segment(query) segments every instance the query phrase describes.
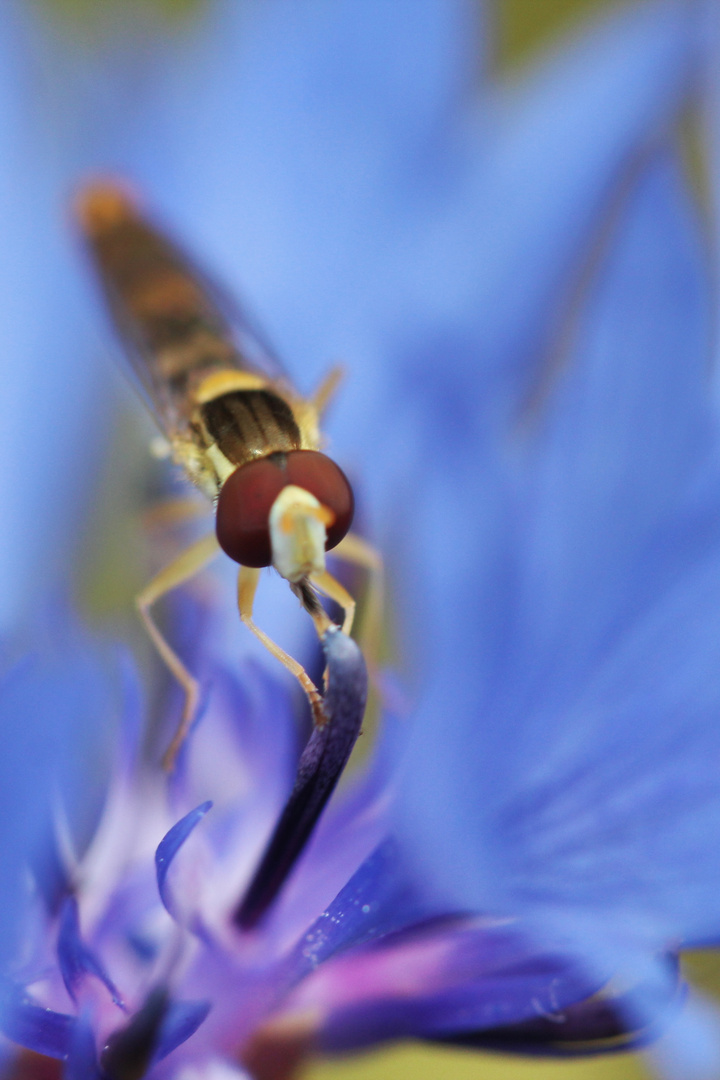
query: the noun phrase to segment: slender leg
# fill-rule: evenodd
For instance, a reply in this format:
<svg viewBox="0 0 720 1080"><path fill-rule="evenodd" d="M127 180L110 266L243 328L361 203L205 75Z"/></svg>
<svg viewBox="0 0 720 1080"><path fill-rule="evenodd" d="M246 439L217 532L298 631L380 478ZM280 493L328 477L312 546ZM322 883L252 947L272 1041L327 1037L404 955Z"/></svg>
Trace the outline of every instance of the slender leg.
<svg viewBox="0 0 720 1080"><path fill-rule="evenodd" d="M192 724L199 701L199 684L192 676L159 630L150 613L150 608L158 599L195 576L220 550L214 533L199 540L182 553L149 582L136 598L136 605L146 630L166 665L185 691L185 703L179 726L163 758L163 766L168 772L172 769L178 752Z"/></svg>
<svg viewBox="0 0 720 1080"><path fill-rule="evenodd" d="M316 411L318 416L322 416L336 392L338 387L345 375L345 369L340 365L334 365L323 379L320 385L313 395L311 401Z"/></svg>
<svg viewBox="0 0 720 1080"><path fill-rule="evenodd" d="M322 726L328 721L323 709L321 695L303 667L280 647L253 622L252 615L255 595L259 578L259 569L241 566L238 578L238 606L241 620L255 635L274 657L278 660L297 678L309 701L315 725Z"/></svg>
<svg viewBox="0 0 720 1080"><path fill-rule="evenodd" d="M356 601L348 591L331 575L326 571L310 575L310 580L317 588L340 606L344 612L344 618L342 626L342 632L349 635L351 631L356 607Z"/></svg>
<svg viewBox="0 0 720 1080"><path fill-rule="evenodd" d="M359 640L370 669L377 667L379 648L383 625L384 589L383 563L379 552L370 544L355 534L349 533L329 554L368 571L367 593L363 607ZM346 591L334 579L330 578L338 590L342 590L352 602L351 609L340 596L330 592L322 581L317 582L318 587L343 607L346 613L343 628L345 632L348 621L352 626L355 603Z"/></svg>
<svg viewBox="0 0 720 1080"><path fill-rule="evenodd" d="M142 523L146 528L169 527L181 524L201 516L208 516L211 509L209 502L195 497L189 497L168 499L160 502L149 509L142 515Z"/></svg>

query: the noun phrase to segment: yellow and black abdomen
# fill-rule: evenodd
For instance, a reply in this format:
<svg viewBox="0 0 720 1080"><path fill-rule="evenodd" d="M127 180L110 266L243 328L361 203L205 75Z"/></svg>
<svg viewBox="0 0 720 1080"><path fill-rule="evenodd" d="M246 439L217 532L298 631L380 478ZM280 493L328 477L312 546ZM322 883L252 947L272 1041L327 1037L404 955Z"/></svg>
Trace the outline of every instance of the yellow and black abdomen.
<svg viewBox="0 0 720 1080"><path fill-rule="evenodd" d="M258 458L274 453L286 453L302 448L301 433L292 410L284 399L269 389L252 389L228 392L199 406L203 427L211 443L215 444L225 459L234 466L240 466Z"/></svg>
<svg viewBox="0 0 720 1080"><path fill-rule="evenodd" d="M131 197L120 187L110 183L90 185L78 197L78 216L118 331L126 345L129 358L167 431L181 430L189 420L195 388L210 374L229 370L255 370L239 352L231 328L207 284L176 245L144 218Z"/></svg>

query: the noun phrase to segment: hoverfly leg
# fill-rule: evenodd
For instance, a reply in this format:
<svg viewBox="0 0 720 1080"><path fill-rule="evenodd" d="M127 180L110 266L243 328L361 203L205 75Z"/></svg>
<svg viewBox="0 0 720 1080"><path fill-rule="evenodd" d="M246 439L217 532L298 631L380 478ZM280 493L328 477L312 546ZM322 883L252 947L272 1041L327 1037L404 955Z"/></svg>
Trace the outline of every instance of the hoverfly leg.
<svg viewBox="0 0 720 1080"><path fill-rule="evenodd" d="M314 573L310 575L310 580L317 589L336 603L343 609L344 617L341 629L344 634L349 635L353 624L356 606L356 600L329 572L325 571L320 573ZM321 631L318 627L320 637L326 631L327 625Z"/></svg>
<svg viewBox="0 0 720 1080"><path fill-rule="evenodd" d="M384 570L382 557L374 547L361 537L353 533L348 533L343 540L328 554L350 564L359 567L367 572L367 582L365 595L360 612L360 630L356 635L371 671L377 670L383 627L384 589ZM345 611L345 622L342 629L347 633L346 625L353 622L352 615L344 601L327 590L323 581L317 581L318 588L340 604ZM322 575L329 577L338 589L343 589L330 575ZM355 601L350 597L354 613Z"/></svg>
<svg viewBox="0 0 720 1080"><path fill-rule="evenodd" d="M164 662L185 692L185 703L180 723L170 744L163 757L163 767L167 772L172 770L177 754L190 729L198 706L200 689L197 681L192 676L162 634L150 613L150 608L157 600L194 577L220 550L215 535L211 534L200 539L183 552L151 580L137 596L135 602L141 619L153 643Z"/></svg>
<svg viewBox="0 0 720 1080"><path fill-rule="evenodd" d="M341 365L334 365L325 376L310 400L318 416L321 417L334 397L340 384L345 376L345 368Z"/></svg>
<svg viewBox="0 0 720 1080"><path fill-rule="evenodd" d="M181 498L175 497L163 500L156 503L150 508L144 511L141 519L143 527L147 529L168 529L185 523L199 517L207 517L209 508L207 500L191 496Z"/></svg>
<svg viewBox="0 0 720 1080"><path fill-rule="evenodd" d="M241 619L270 653L286 667L296 678L307 696L312 711L313 721L316 726L323 726L327 721L323 706L322 696L300 663L291 657L254 623L252 616L255 595L259 578L259 569L240 566L238 578L238 606Z"/></svg>

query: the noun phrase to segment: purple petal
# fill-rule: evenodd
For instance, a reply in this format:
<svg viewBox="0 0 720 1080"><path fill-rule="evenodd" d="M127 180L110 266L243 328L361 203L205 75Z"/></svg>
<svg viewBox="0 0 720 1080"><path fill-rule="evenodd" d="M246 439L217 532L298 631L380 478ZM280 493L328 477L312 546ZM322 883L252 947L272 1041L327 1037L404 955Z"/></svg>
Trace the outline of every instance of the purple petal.
<svg viewBox="0 0 720 1080"><path fill-rule="evenodd" d="M82 853L96 824L107 788L104 762L113 728L114 702L101 658L85 639L62 604L52 615L58 622L56 638L48 642L36 635L37 652L11 668L0 681L0 714L4 726L3 753L0 762L0 847L3 852L3 874L0 880L0 954L6 956L16 945L13 921L19 915L24 891L23 875L29 863L49 898L56 900L63 887L63 874L48 838L52 833L51 799L59 791L75 845ZM87 759L95 762L91 777L87 775Z"/></svg>
<svg viewBox="0 0 720 1080"><path fill-rule="evenodd" d="M296 783L266 849L265 853L235 917L237 924L244 929L250 929L260 920L274 900L309 838L343 771L359 733L364 715L367 692L367 674L363 657L355 643L336 628L330 628L323 637L323 646L328 667L328 686L322 704L328 720L322 727L315 727L299 762Z"/></svg>
<svg viewBox="0 0 720 1080"><path fill-rule="evenodd" d="M643 1024L639 1021L634 1024L629 1020L637 990L611 997L595 996L587 1000L566 1006L561 1010L514 1024L475 1032L467 1031L442 1036L439 1041L450 1044L524 1055L558 1057L591 1055L610 1052L626 1052L646 1046L657 1040L684 1003L687 995L685 983L681 980L679 965L675 963L675 980L661 995L656 994L650 1010L652 1022Z"/></svg>
<svg viewBox="0 0 720 1080"><path fill-rule="evenodd" d="M70 1042L70 1047L68 1055L63 1067L63 1080L106 1080L100 1071L94 1035L91 1026L81 1017L76 1024Z"/></svg>
<svg viewBox="0 0 720 1080"><path fill-rule="evenodd" d="M292 962L294 981L298 981L340 951L369 942L427 918L432 913L403 872L399 848L393 840L386 840L366 860L326 910L313 924L298 943Z"/></svg>
<svg viewBox="0 0 720 1080"><path fill-rule="evenodd" d="M217 624L213 622L210 633L205 638L203 663L197 668L199 677L210 689L206 714L178 768L185 805L211 798L216 808L206 834L217 850L227 852L229 844L240 853L256 844L259 830L265 833L285 800L297 767L299 734L297 728L294 696L268 667L249 656L229 670L213 663L213 650L217 642ZM233 635L237 633L237 611L232 611ZM271 717L272 738L268 737L268 717Z"/></svg>
<svg viewBox="0 0 720 1080"><path fill-rule="evenodd" d="M209 1001L173 1001L169 1006L161 1026L153 1060L160 1061L193 1035L204 1021L213 1007Z"/></svg>
<svg viewBox="0 0 720 1080"><path fill-rule="evenodd" d="M4 996L0 1004L0 1026L3 1033L10 1040L30 1050L58 1059L65 1059L69 1054L78 1022L75 1017L57 1012L37 1005L31 998L22 994L17 990L13 990Z"/></svg>
<svg viewBox="0 0 720 1080"><path fill-rule="evenodd" d="M300 987L292 1004L299 1010L316 1007L326 1016L319 1039L325 1049L341 1050L379 1040L414 1035L435 1036L467 1029L493 1028L558 1011L595 993L598 987L561 958L539 953L531 941L509 928L478 920L474 929L471 923L430 926L386 939L368 950L356 950L329 961Z"/></svg>
<svg viewBox="0 0 720 1080"><path fill-rule="evenodd" d="M214 804L210 801L206 801L187 814L170 829L159 843L155 855L156 874L158 889L162 903L170 914L174 916L174 905L166 881L171 864L177 853L198 824Z"/></svg>
<svg viewBox="0 0 720 1080"><path fill-rule="evenodd" d="M123 1003L119 993L95 954L81 938L77 900L73 895L65 899L61 910L57 950L61 976L71 998L76 1001L77 991L85 976L91 974L98 978L107 988L115 1004L123 1008Z"/></svg>

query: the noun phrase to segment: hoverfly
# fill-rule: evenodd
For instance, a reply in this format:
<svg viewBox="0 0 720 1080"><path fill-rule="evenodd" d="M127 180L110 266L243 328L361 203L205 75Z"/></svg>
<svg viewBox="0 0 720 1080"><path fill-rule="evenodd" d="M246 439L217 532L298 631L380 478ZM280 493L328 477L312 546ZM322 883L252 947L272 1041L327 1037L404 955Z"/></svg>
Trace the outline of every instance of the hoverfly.
<svg viewBox="0 0 720 1080"><path fill-rule="evenodd" d="M280 367L243 316L227 317L223 303L178 247L145 217L137 202L123 186L111 181L88 184L76 200L76 215L116 329L169 444L173 459L216 507L216 534L200 539L163 570L136 597L139 614L162 659L186 692L181 721L163 760L170 769L197 712L200 686L162 635L150 612L156 600L193 577L221 550L239 564L238 605L241 618L269 651L296 676L309 700L315 724L325 723L321 695L303 668L253 623L252 614L260 568L273 565L286 580L322 635L331 624L318 599L316 589L336 601L344 611L343 632L350 632L355 606L352 596L325 570L325 552L344 540L344 556L373 570L377 558L365 542L349 534L354 505L352 488L341 469L320 450L319 417L337 381L335 371L311 399L302 398L283 376Z"/></svg>

